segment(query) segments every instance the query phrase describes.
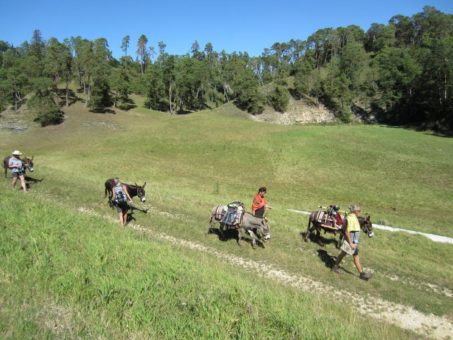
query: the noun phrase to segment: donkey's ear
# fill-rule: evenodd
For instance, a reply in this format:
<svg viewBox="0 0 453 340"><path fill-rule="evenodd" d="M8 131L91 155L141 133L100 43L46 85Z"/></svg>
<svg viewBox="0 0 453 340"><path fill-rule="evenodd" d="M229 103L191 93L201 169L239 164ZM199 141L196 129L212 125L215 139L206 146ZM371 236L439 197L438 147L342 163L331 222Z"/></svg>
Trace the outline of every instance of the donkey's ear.
<svg viewBox="0 0 453 340"><path fill-rule="evenodd" d="M143 189L146 185L146 182L145 181L142 187Z"/></svg>
<svg viewBox="0 0 453 340"><path fill-rule="evenodd" d="M366 217L367 221L370 221L371 217L370 215L367 215L367 219Z"/></svg>
<svg viewBox="0 0 453 340"><path fill-rule="evenodd" d="M32 156L31 159L32 161L34 158L34 156Z"/></svg>

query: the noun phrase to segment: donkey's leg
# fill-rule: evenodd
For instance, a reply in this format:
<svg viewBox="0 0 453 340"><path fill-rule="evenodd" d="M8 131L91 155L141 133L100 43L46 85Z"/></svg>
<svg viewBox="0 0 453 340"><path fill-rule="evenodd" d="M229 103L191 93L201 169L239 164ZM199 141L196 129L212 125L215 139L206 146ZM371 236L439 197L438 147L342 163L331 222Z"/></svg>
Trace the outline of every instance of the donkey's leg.
<svg viewBox="0 0 453 340"><path fill-rule="evenodd" d="M336 246L338 250L341 246L343 242L344 237L344 233L342 229L339 233L339 238L336 245Z"/></svg>
<svg viewBox="0 0 453 340"><path fill-rule="evenodd" d="M237 230L237 243L240 247L241 246L241 242L240 242L243 237L244 233L244 231L242 227L238 227L236 230Z"/></svg>
<svg viewBox="0 0 453 340"><path fill-rule="evenodd" d="M309 218L307 229L305 234L304 241L307 242L310 234L311 221Z"/></svg>
<svg viewBox="0 0 453 340"><path fill-rule="evenodd" d="M251 238L252 242L252 246L255 250L256 246L256 243L258 239L257 238L255 234L252 230L247 230L247 231Z"/></svg>
<svg viewBox="0 0 453 340"><path fill-rule="evenodd" d="M321 240L321 227L317 227L316 230L316 238L318 243L322 248L324 245L324 244Z"/></svg>
<svg viewBox="0 0 453 340"><path fill-rule="evenodd" d="M220 238L221 240L225 240L226 239L225 236L225 224L221 222L220 221L219 234L220 234Z"/></svg>
<svg viewBox="0 0 453 340"><path fill-rule="evenodd" d="M212 217L211 217L208 223L208 229L207 234L211 234L212 232L213 227L212 222Z"/></svg>

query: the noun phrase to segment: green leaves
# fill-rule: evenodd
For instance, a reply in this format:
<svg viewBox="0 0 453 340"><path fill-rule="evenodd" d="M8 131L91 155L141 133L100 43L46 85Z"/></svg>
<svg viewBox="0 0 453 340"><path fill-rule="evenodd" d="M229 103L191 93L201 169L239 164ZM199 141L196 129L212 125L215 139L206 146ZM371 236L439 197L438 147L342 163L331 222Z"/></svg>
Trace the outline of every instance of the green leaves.
<svg viewBox="0 0 453 340"><path fill-rule="evenodd" d="M269 97L269 101L271 105L276 111L281 112L285 112L287 109L289 102L290 96L289 92L285 87L278 85L270 95Z"/></svg>
<svg viewBox="0 0 453 340"><path fill-rule="evenodd" d="M12 103L17 111L29 92L46 90L55 93L62 82L66 85L66 105L69 105L69 83L76 78L87 104L93 111L104 111L111 105L124 109L134 107L128 96L132 93L146 96L146 108L172 112L189 112L216 107L231 100L239 108L254 114L262 112L266 103L278 111L285 111L292 95L296 99L311 98L328 106L343 121L355 120L354 112L366 120L395 124L413 124L426 128L441 130L453 130L453 56L453 16L439 11L432 7L425 7L422 12L412 16L394 15L387 24L373 23L366 32L357 25L318 29L305 41L293 39L287 42L276 42L269 48L265 48L261 56L251 56L243 52L216 52L212 44L208 42L204 48L195 40L187 55L169 55L163 41L158 42L156 59L153 46L148 46L148 38L143 33L137 41L136 60L127 55L131 36L125 35L120 44L124 55L120 60L113 59L106 39L102 38L91 41L77 36L60 43L56 38L44 41L39 30L34 31L31 40L15 48L0 40L0 105L2 109ZM53 86L38 86L43 78L51 79Z"/></svg>

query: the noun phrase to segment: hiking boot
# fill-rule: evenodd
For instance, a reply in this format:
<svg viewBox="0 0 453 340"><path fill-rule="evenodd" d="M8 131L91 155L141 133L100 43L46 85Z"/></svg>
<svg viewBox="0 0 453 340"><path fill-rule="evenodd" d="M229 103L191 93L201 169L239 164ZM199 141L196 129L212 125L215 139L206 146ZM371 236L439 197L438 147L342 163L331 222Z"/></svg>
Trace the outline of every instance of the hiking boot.
<svg viewBox="0 0 453 340"><path fill-rule="evenodd" d="M372 277L372 273L365 272L361 272L360 275L360 279L368 281L366 280L368 280Z"/></svg>
<svg viewBox="0 0 453 340"><path fill-rule="evenodd" d="M339 274L339 266L337 265L333 265L331 269L331 271L336 273Z"/></svg>

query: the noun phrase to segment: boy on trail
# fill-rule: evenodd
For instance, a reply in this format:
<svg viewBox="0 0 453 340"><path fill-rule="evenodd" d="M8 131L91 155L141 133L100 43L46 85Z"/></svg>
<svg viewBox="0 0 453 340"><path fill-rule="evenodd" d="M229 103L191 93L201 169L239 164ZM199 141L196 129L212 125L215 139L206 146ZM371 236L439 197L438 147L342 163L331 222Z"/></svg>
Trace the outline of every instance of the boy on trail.
<svg viewBox="0 0 453 340"><path fill-rule="evenodd" d="M121 225L125 225L127 221L127 213L129 209L128 202L132 202L132 199L129 194L126 186L120 182L120 178L116 177L114 179L115 186L112 189L113 199L113 203L119 215L119 221Z"/></svg>
<svg viewBox="0 0 453 340"><path fill-rule="evenodd" d="M24 165L20 157L22 154L20 151L16 150L12 152L12 156L9 160L8 165L8 167L11 171L13 179L12 182L12 187L15 188L18 177L19 178L21 183L21 186L24 192L28 192L27 191L25 180L25 170Z"/></svg>
<svg viewBox="0 0 453 340"><path fill-rule="evenodd" d="M267 190L266 187L260 187L252 202L252 212L254 216L258 217L263 218L266 209L273 209L268 205L266 201L265 196L267 194Z"/></svg>
<svg viewBox="0 0 453 340"><path fill-rule="evenodd" d="M350 208L350 214L346 218L344 222L344 234L346 246L348 245L351 248L354 261L354 263L360 275L360 279L367 280L372 277L371 273L364 272L360 262L360 259L358 255L359 248L358 248L360 232L360 224L358 220L358 216L360 215L361 209L358 205L352 205ZM332 272L339 273L339 265L347 253L342 247L341 251L337 258L336 262L332 268Z"/></svg>

